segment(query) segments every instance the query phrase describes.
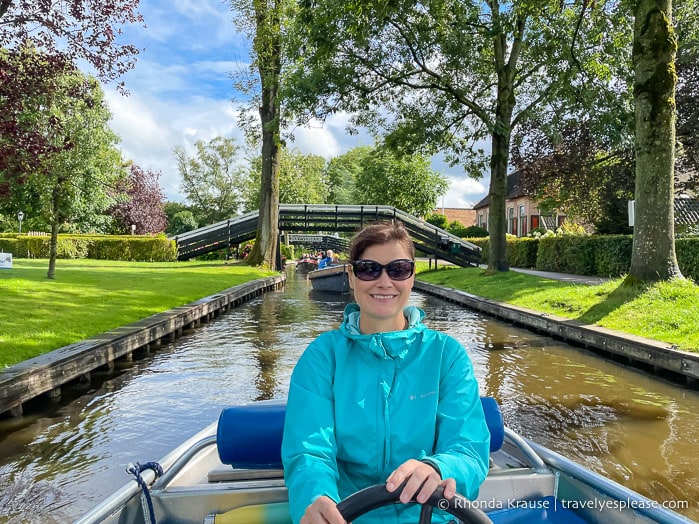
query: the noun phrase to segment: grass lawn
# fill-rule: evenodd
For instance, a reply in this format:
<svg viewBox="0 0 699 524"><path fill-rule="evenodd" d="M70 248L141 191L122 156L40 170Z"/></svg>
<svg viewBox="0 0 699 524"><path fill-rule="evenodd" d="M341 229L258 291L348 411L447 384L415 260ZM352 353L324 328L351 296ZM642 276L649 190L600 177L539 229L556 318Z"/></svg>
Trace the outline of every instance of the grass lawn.
<svg viewBox="0 0 699 524"><path fill-rule="evenodd" d="M444 268L437 271L420 272L418 278L426 282L462 290L475 295L567 318L665 342L685 351L699 352L699 287L690 280L681 280L657 283L649 286L622 286L623 279L616 279L600 285L572 284L511 271L486 277L482 268Z"/></svg>
<svg viewBox="0 0 699 524"><path fill-rule="evenodd" d="M0 270L0 369L63 346L216 293L233 286L252 280L276 274L240 264L223 264L219 262L142 263L95 260L57 260L56 280L47 280L48 260L14 259L12 269Z"/></svg>

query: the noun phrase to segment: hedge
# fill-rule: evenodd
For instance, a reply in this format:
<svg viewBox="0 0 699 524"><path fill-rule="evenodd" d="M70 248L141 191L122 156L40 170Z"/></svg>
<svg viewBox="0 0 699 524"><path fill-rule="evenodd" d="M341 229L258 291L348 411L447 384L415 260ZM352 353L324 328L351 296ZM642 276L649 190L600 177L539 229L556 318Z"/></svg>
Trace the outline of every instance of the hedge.
<svg viewBox="0 0 699 524"><path fill-rule="evenodd" d="M93 235L59 235L57 241L57 257L76 259L86 258L107 260L146 261L160 262L175 261L177 257L176 242L163 236L149 237ZM12 253L15 258L49 258L50 236L21 236L14 238L0 238L0 251Z"/></svg>
<svg viewBox="0 0 699 524"><path fill-rule="evenodd" d="M569 236L534 238L507 238L507 256L510 267L533 268L537 270L594 276L617 277L626 274L630 268L632 251L632 235L594 235L590 236ZM678 264L684 276L699 282L699 238L676 238L675 245ZM481 247L481 263L487 263L489 252L489 239L466 238L466 240Z"/></svg>

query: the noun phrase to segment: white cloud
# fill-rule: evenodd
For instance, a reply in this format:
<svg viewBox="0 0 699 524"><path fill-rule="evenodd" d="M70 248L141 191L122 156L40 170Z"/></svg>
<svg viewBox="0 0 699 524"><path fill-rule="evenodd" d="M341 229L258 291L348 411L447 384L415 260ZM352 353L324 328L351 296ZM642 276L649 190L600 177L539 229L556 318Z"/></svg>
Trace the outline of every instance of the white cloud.
<svg viewBox="0 0 699 524"><path fill-rule="evenodd" d="M153 96L133 93L126 98L113 91L107 91L107 99L113 114L111 127L122 139L121 148L125 158L132 160L142 168L161 173L160 183L164 190L167 199L179 201L183 199L179 187L179 175L173 150L174 146L181 146L190 151L192 144L198 140L208 141L218 136L235 137L242 143L242 135L236 124L237 115L231 101L202 98L196 98L184 101L176 105L159 100Z"/></svg>
<svg viewBox="0 0 699 524"><path fill-rule="evenodd" d="M464 174L458 175L450 174L447 175L450 185L449 190L442 200L438 203L439 207L458 208L471 208L487 193L487 189L482 180L476 180L468 177Z"/></svg>

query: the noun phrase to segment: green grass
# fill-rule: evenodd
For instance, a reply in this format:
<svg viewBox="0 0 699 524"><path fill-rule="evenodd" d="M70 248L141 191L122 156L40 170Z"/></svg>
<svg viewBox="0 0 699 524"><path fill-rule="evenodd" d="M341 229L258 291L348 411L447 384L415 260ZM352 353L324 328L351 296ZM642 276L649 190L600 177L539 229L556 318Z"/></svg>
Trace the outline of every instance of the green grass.
<svg viewBox="0 0 699 524"><path fill-rule="evenodd" d="M48 261L15 259L13 270L0 270L0 368L10 365L66 345L218 292L241 283L275 274L243 265L213 262L142 263L83 260L59 260L55 280L46 279ZM480 268L442 268L438 271L428 271L427 262L417 262L420 280L463 290L476 295L669 343L687 351L699 352L699 287L690 281L661 282L648 287L624 287L620 278L598 286L577 285L514 272L486 276Z"/></svg>
<svg viewBox="0 0 699 524"><path fill-rule="evenodd" d="M55 280L47 280L48 260L15 259L11 270L0 270L0 368L25 360L63 346L216 293L233 286L276 273L242 265L213 262L140 263L93 260L58 260Z"/></svg>
<svg viewBox="0 0 699 524"><path fill-rule="evenodd" d="M420 272L419 280L462 290L475 295L579 321L585 324L596 325L665 342L685 351L699 352L699 287L690 280L677 280L644 286L629 286L623 284L623 279L616 279L600 285L571 284L512 271L490 275L480 268L447 268L437 271Z"/></svg>

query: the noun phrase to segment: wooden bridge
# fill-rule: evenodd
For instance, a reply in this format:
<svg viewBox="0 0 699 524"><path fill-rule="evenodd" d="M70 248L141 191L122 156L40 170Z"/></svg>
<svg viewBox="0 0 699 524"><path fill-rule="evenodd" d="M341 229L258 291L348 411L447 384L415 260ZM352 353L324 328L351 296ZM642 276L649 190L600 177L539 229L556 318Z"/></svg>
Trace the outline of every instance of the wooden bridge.
<svg viewBox="0 0 699 524"><path fill-rule="evenodd" d="M477 265L480 261L480 248L444 230L391 206L376 206L281 204L279 208L279 229L282 234L293 234L306 232L330 234L343 232L354 233L367 224L375 221L397 219L403 222L417 248L427 255L436 257L460 266ZM173 237L177 244L178 260L185 260L218 250L227 249L255 238L257 230L258 211L241 215ZM327 247L338 250L336 245ZM337 239L341 246L341 239Z"/></svg>

